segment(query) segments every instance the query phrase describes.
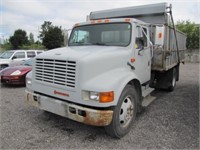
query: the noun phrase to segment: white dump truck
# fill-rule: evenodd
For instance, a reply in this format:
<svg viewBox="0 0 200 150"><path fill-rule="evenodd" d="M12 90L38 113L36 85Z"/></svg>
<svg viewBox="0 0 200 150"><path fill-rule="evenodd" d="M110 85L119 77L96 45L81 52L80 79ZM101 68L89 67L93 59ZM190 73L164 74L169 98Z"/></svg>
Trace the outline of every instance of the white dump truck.
<svg viewBox="0 0 200 150"><path fill-rule="evenodd" d="M41 54L36 57L33 63L33 71L26 76L26 100L29 104L46 111L54 113L85 124L97 126L104 126L107 133L114 137L121 138L129 132L134 121L137 112L141 111L145 97L151 93L155 89L165 89L169 91L173 91L177 81L179 80L179 64L184 61L184 51L186 48L186 35L176 30L173 21L171 7L164 3L147 5L91 12L87 21L82 23L75 24L68 39L68 46L51 50Z"/></svg>

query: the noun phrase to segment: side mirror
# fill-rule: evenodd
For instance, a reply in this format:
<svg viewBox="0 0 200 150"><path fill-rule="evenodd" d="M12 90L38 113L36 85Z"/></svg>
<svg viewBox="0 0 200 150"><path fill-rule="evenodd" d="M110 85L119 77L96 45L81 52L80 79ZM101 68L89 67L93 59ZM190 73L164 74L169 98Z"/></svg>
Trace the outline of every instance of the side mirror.
<svg viewBox="0 0 200 150"><path fill-rule="evenodd" d="M137 48L138 50L139 48L138 55L143 55L141 53L144 49L144 38L143 38L139 37L141 38L136 38L136 42Z"/></svg>
<svg viewBox="0 0 200 150"><path fill-rule="evenodd" d="M137 49L141 49L141 47L144 47L144 39L142 38L136 38L136 40L135 44L137 45Z"/></svg>
<svg viewBox="0 0 200 150"><path fill-rule="evenodd" d="M13 55L12 60L17 59L17 58L18 57L14 56Z"/></svg>
<svg viewBox="0 0 200 150"><path fill-rule="evenodd" d="M64 46L67 46L68 44L68 40L70 33L72 29L68 29L63 31L64 39Z"/></svg>
<svg viewBox="0 0 200 150"><path fill-rule="evenodd" d="M67 46L68 44L68 34L67 30L64 30L63 34L64 36L64 46Z"/></svg>
<svg viewBox="0 0 200 150"><path fill-rule="evenodd" d="M143 36L142 30L140 26L137 26L136 29L136 38L142 38Z"/></svg>
<svg viewBox="0 0 200 150"><path fill-rule="evenodd" d="M142 55L143 49L144 51L144 46L143 46L139 49L138 54L138 55Z"/></svg>

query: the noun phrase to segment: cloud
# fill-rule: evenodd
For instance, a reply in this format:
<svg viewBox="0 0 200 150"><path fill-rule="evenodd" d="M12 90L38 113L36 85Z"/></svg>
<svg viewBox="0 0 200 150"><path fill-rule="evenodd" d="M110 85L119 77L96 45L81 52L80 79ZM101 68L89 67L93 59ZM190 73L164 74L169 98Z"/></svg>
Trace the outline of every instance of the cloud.
<svg viewBox="0 0 200 150"><path fill-rule="evenodd" d="M51 13L50 9L47 7L46 7L45 3L40 2L42 1L36 0L26 0L28 1L20 0L4 0L2 3L3 7L9 11L13 13L20 14L20 15L35 16L33 17L39 16L43 16L47 15Z"/></svg>
<svg viewBox="0 0 200 150"><path fill-rule="evenodd" d="M199 13L200 5L198 2L184 1L186 2L174 2L172 7L174 8L172 8L174 19L175 21L182 20L188 20L198 23L200 23Z"/></svg>
<svg viewBox="0 0 200 150"><path fill-rule="evenodd" d="M152 3L165 2L166 1L161 0L147 1L149 0L72 0L14 0L1 0L2 4L0 12L2 17L2 21L0 21L0 25L1 33L8 35L12 35L15 30L20 28L27 31L27 33L33 32L36 37L38 33L38 27L42 25L44 21L52 21L53 25L62 26L63 29L68 29L72 27L75 23L82 22L86 20L86 15L89 15L91 11L103 10L108 9L141 5ZM200 23L199 12L199 5L198 1L186 1L180 0L176 1L170 0L165 0L169 3L172 3L173 7L173 11L175 23L178 20L184 20L189 19L196 22L196 23Z"/></svg>

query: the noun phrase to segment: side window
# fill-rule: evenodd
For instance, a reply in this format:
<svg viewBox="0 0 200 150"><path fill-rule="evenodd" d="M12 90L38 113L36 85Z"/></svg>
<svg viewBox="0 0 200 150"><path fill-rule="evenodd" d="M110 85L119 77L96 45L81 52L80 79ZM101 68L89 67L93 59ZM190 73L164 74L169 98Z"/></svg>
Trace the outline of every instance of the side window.
<svg viewBox="0 0 200 150"><path fill-rule="evenodd" d="M147 47L147 37L146 36L147 35L147 29L146 28L143 28L143 31L145 31L143 32L143 40L144 40L144 45L142 46ZM145 32L145 34L144 33ZM146 34L146 35L145 34Z"/></svg>
<svg viewBox="0 0 200 150"><path fill-rule="evenodd" d="M147 36L146 38L147 33L147 29L143 27L143 28L138 27L137 29L138 31L137 30L138 34L137 32L138 36L136 39L136 43L135 41L136 45L136 48L139 49L143 47L147 47Z"/></svg>
<svg viewBox="0 0 200 150"><path fill-rule="evenodd" d="M38 55L43 52L41 51L37 51L37 55Z"/></svg>
<svg viewBox="0 0 200 150"><path fill-rule="evenodd" d="M25 58L25 52L16 52L13 57L14 58L16 59Z"/></svg>
<svg viewBox="0 0 200 150"><path fill-rule="evenodd" d="M27 53L27 57L30 58L36 57L35 56L35 51L28 51Z"/></svg>

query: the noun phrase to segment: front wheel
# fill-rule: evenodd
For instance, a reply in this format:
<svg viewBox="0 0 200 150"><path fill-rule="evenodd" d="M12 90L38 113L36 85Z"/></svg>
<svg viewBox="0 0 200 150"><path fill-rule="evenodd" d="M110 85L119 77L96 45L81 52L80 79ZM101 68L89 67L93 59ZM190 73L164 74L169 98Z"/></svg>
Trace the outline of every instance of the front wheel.
<svg viewBox="0 0 200 150"><path fill-rule="evenodd" d="M116 138L120 138L127 134L130 130L133 123L135 119L137 110L137 103L138 97L136 91L134 87L130 85L127 85L122 92L117 105L114 109L113 118L111 124L105 127L106 132L111 136Z"/></svg>

